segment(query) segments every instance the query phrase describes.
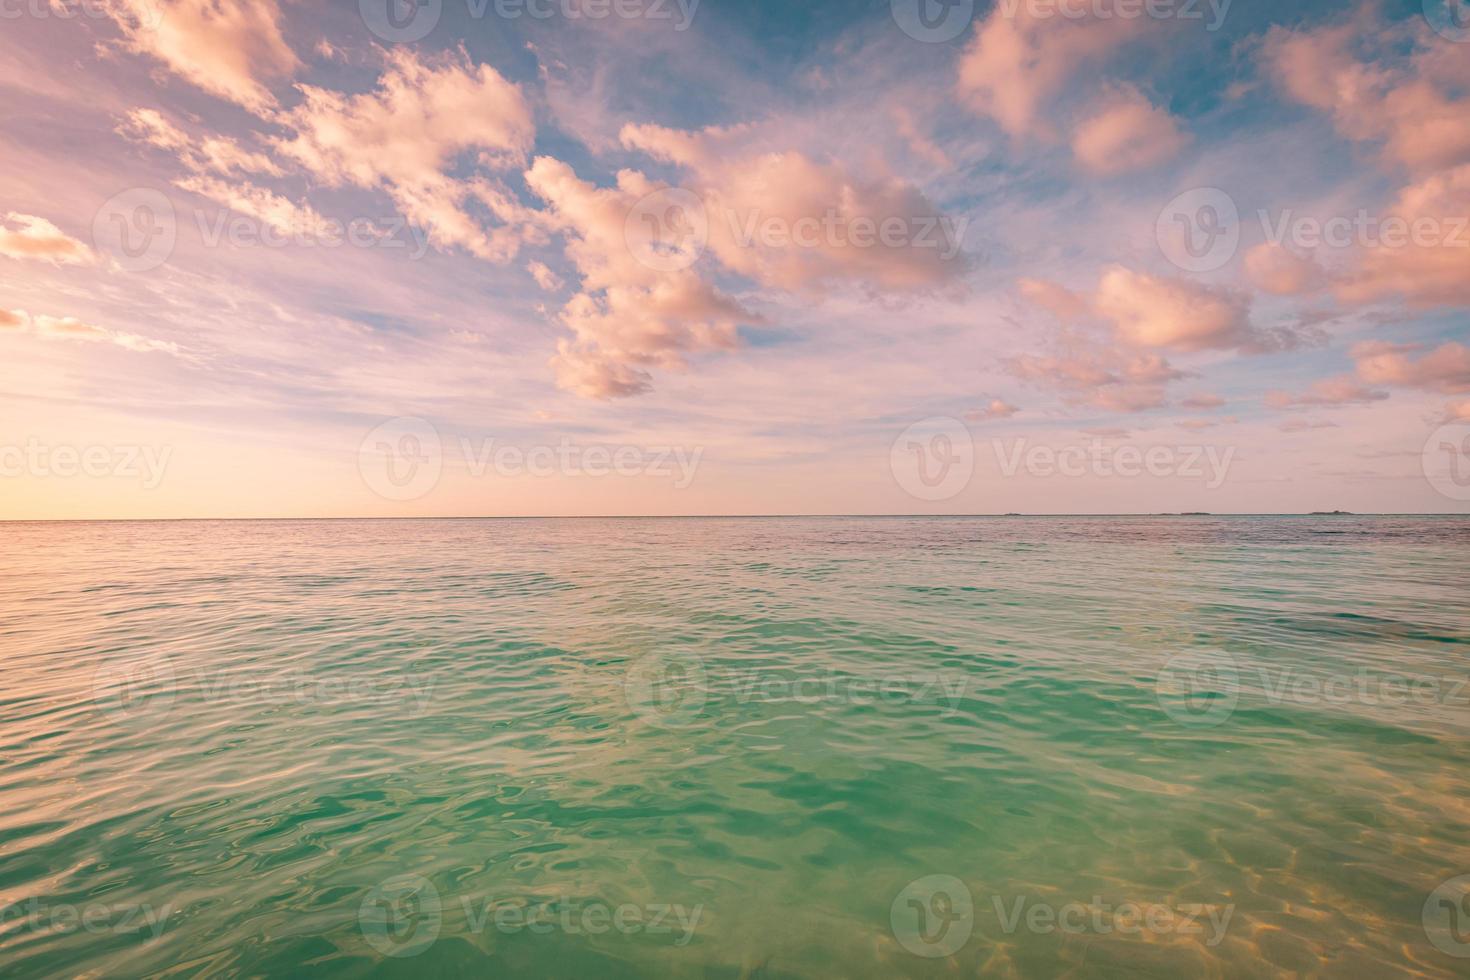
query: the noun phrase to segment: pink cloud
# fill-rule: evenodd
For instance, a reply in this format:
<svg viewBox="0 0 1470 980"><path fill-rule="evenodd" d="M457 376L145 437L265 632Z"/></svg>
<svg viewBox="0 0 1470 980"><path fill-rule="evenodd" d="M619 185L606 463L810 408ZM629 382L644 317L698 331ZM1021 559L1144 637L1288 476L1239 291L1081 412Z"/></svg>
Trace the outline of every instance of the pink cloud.
<svg viewBox="0 0 1470 980"><path fill-rule="evenodd" d="M1186 407L1198 409L1211 409L1223 407L1225 400L1218 395L1207 393L1199 393L1189 396L1182 400L1181 404Z"/></svg>
<svg viewBox="0 0 1470 980"><path fill-rule="evenodd" d="M1265 400L1268 406L1280 409L1313 406L1333 406L1353 404L1364 404L1387 399L1388 393L1369 389L1352 377L1341 377L1321 380L1314 383L1306 393L1297 395L1280 391L1268 393Z"/></svg>
<svg viewBox="0 0 1470 980"><path fill-rule="evenodd" d="M1189 351L1211 348L1237 348L1255 343L1249 317L1249 300L1244 294L1179 278L1163 278L1133 271L1121 266L1113 266L1104 272L1093 300L1094 308L1114 326L1120 340L1130 345Z"/></svg>
<svg viewBox="0 0 1470 980"><path fill-rule="evenodd" d="M120 0L102 7L115 19L130 50L152 56L201 89L262 114L277 105L267 83L292 76L301 64L282 36L280 8L275 0L173 0L160 10L158 0Z"/></svg>
<svg viewBox="0 0 1470 980"><path fill-rule="evenodd" d="M737 324L754 320L738 303L701 278L693 266L666 270L645 265L630 244L628 218L640 200L661 188L631 169L619 173L616 187L600 188L579 179L567 164L549 157L538 157L526 174L527 185L549 205L548 223L565 237L565 251L581 276L580 289L563 308L559 319L574 333L574 340L560 342L551 363L560 387L586 397L607 398L639 394L650 389L649 367L682 368L691 353L732 348L738 345Z"/></svg>
<svg viewBox="0 0 1470 980"><path fill-rule="evenodd" d="M1456 51L1415 21L1385 28L1367 6L1346 23L1321 29L1297 31L1276 27L1267 35L1263 49L1265 64L1283 90L1296 101L1331 114L1335 128L1348 140L1382 142L1387 158L1415 172L1430 171L1470 160L1470 114L1463 96L1466 70ZM1398 58L1393 52L1406 46L1412 49L1408 57ZM1376 61L1358 57L1365 50L1380 54Z"/></svg>
<svg viewBox="0 0 1470 980"><path fill-rule="evenodd" d="M683 167L690 174L685 186L701 199L706 213L709 249L724 267L769 286L792 291L820 289L837 282L854 282L876 291L909 291L930 288L959 278L968 269L961 247L966 221L945 215L913 185L890 177L861 178L839 163L818 161L797 150L761 151L741 145L744 128L684 132L651 125L629 126L622 128L622 144Z"/></svg>
<svg viewBox="0 0 1470 980"><path fill-rule="evenodd" d="M278 122L295 130L293 137L275 140L280 151L332 187L344 184L385 189L408 219L428 230L431 242L439 248L462 247L478 257L502 263L515 255L522 237L514 226L487 230L463 208L471 200L479 202L509 226L535 220L505 190L486 178L458 179L447 172L462 154L477 150L477 164L493 170L524 164L534 138L534 122L522 91L493 68L450 57L435 65L428 65L408 48L396 48L389 56L389 63L374 92L349 96L313 86L300 86L304 101L299 106L278 116Z"/></svg>
<svg viewBox="0 0 1470 980"><path fill-rule="evenodd" d="M1030 278L1018 279L1018 286L1022 295L1030 302L1046 310L1062 322L1074 322L1087 316L1090 312L1088 301L1071 290L1054 282Z"/></svg>
<svg viewBox="0 0 1470 980"><path fill-rule="evenodd" d="M968 420L977 422L1012 418L1020 409L1000 399L992 399L985 407L966 412L964 417Z"/></svg>
<svg viewBox="0 0 1470 980"><path fill-rule="evenodd" d="M1141 354L1089 342L1065 332L1059 340L1059 352L1047 355L1025 354L1005 360L1005 367L1013 376L1038 386L1063 392L1068 402L1075 405L1086 405L1116 412L1140 412L1166 405L1166 383L1186 377L1158 354Z"/></svg>
<svg viewBox="0 0 1470 980"><path fill-rule="evenodd" d="M199 172L211 171L223 175L252 173L270 176L283 176L284 170L264 153L246 150L230 137L211 135L199 138L189 135L155 109L137 108L129 112L125 120L117 129L118 133L132 140L165 149L175 154L192 170Z"/></svg>
<svg viewBox="0 0 1470 980"><path fill-rule="evenodd" d="M1470 392L1470 348L1456 342L1448 342L1417 359L1409 355L1418 348L1414 345L1397 345L1382 341L1370 341L1356 344L1350 352L1355 361L1358 374L1367 383L1417 388L1448 393Z"/></svg>
<svg viewBox="0 0 1470 980"><path fill-rule="evenodd" d="M15 259L41 260L60 265L85 263L92 259L91 249L80 241L67 235L51 222L38 216L9 212L0 226L0 255Z"/></svg>
<svg viewBox="0 0 1470 980"><path fill-rule="evenodd" d="M976 113L993 118L1009 135L1051 137L1054 133L1047 109L1076 73L1106 57L1138 33L1140 22L1120 18L1033 16L1033 6L1023 3L1014 5L997 4L986 19L980 23L960 58L957 88L960 99Z"/></svg>
<svg viewBox="0 0 1470 980"><path fill-rule="evenodd" d="M37 336L45 340L103 342L138 352L158 351L182 357L181 349L172 342L155 340L126 332L106 329L73 317L61 317L39 314L33 316L22 310L0 310L0 329L22 331L33 328Z"/></svg>
<svg viewBox="0 0 1470 980"><path fill-rule="evenodd" d="M1391 240L1388 220L1381 223L1378 242L1357 252L1354 269L1339 281L1336 293L1346 302L1365 302L1399 295L1418 305L1470 305L1470 163L1425 178L1404 188L1387 211L1398 223L1398 236ZM1470 102L1464 109L1470 117Z"/></svg>
<svg viewBox="0 0 1470 980"><path fill-rule="evenodd" d="M1247 277L1258 289L1277 295L1296 295L1314 292L1324 287L1328 281L1328 273L1310 256L1303 256L1277 243L1265 242L1256 246L1246 254L1244 264Z"/></svg>
<svg viewBox="0 0 1470 980"><path fill-rule="evenodd" d="M1179 128L1178 121L1167 111L1154 105L1137 89L1123 88L1102 103L1089 117L1079 124L1073 135L1072 146L1075 157L1082 166L1092 173L1107 176L1153 168L1173 158L1188 143L1188 138Z"/></svg>

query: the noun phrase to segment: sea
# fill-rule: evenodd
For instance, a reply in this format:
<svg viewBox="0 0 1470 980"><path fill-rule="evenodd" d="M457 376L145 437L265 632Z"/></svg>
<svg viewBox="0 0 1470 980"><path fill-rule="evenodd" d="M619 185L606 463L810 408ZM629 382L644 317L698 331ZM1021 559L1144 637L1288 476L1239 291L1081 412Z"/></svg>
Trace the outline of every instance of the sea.
<svg viewBox="0 0 1470 980"><path fill-rule="evenodd" d="M1126 977L1470 977L1470 517L1327 516L651 518L0 523L0 977L531 977L535 978Z"/></svg>

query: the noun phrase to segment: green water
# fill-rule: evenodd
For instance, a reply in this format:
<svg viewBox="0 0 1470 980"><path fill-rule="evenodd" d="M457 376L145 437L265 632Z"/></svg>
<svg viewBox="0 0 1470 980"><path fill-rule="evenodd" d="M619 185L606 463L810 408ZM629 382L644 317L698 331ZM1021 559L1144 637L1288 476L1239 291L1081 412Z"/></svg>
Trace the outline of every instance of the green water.
<svg viewBox="0 0 1470 980"><path fill-rule="evenodd" d="M1470 591L1464 582L1470 518L824 519L0 524L0 908L0 976L1049 977L1470 976L1470 830Z"/></svg>

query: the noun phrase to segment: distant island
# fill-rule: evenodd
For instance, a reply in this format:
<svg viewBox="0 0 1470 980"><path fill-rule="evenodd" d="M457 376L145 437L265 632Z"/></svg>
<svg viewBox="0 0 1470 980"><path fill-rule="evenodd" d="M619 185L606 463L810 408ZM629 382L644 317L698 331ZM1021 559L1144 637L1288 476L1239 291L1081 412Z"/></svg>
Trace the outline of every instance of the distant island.
<svg viewBox="0 0 1470 980"><path fill-rule="evenodd" d="M1335 510L1333 511L1318 511L1310 512L1309 516L1355 516L1350 512L1339 510Z"/></svg>

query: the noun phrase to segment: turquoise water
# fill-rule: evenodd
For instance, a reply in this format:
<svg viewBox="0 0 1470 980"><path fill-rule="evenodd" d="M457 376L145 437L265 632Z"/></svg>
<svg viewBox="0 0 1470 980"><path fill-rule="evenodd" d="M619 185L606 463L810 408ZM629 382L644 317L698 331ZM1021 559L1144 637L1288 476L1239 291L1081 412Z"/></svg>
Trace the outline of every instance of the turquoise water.
<svg viewBox="0 0 1470 980"><path fill-rule="evenodd" d="M790 519L0 524L0 630L5 664L0 740L0 974L11 976L943 977L1180 976L1470 976L1470 808L1469 518Z"/></svg>

